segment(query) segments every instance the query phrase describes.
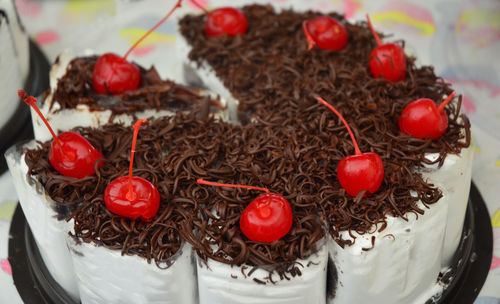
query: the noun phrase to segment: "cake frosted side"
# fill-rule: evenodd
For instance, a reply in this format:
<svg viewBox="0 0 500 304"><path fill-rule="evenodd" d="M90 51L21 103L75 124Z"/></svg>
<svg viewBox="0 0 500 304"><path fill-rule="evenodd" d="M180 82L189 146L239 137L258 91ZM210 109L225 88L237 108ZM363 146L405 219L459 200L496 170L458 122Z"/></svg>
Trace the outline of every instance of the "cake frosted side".
<svg viewBox="0 0 500 304"><path fill-rule="evenodd" d="M29 173L29 169L24 159L23 149L32 148L36 147L35 141L31 141L23 145L19 144L12 147L5 154L10 173L14 183L21 207L32 232L44 263L56 282L75 300L79 299L79 294L72 260L65 241L66 236L72 226L72 221L68 222L64 221L61 214L69 214L69 210L63 206L59 206L47 194L40 183L35 179L28 179Z"/></svg>

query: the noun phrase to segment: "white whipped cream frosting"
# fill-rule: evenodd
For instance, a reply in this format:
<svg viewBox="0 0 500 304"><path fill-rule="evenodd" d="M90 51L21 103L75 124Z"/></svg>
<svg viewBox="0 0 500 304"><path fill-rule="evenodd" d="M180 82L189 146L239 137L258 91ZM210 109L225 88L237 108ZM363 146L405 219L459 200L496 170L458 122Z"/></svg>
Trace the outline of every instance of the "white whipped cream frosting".
<svg viewBox="0 0 500 304"><path fill-rule="evenodd" d="M43 260L48 270L52 275L55 280L70 296L76 300L79 296L73 265L66 243L66 235L73 225L73 221L68 222L57 219L58 215L54 209L56 204L45 192L42 186L36 181L30 185L27 179L28 169L24 157L21 153L22 149L27 148L35 148L35 141L31 141L24 145L17 145L10 148L6 153L6 159L23 212L29 225Z"/></svg>
<svg viewBox="0 0 500 304"><path fill-rule="evenodd" d="M46 98L40 110L44 115L56 133L69 130L76 127L98 127L110 122L117 123L121 123L126 126L131 125L136 119L131 115L132 113L126 114L115 115L111 122L112 110L90 110L87 105L79 105L74 109L65 109L61 110L60 104L54 98L53 94L57 87L58 80L64 76L71 60L77 57L72 51L68 50L59 55L58 60L53 65L50 72L50 93ZM35 139L42 141L49 140L52 136L42 120L32 108L31 113L33 124ZM176 111L149 109L142 111L133 113L138 119L145 119L153 117L174 116ZM227 120L228 115L227 111L220 111L215 113L213 117ZM207 91L201 91L199 95L207 95L217 99L217 95ZM81 55L89 56L94 53L88 49ZM225 106L226 103L224 99L220 99L221 105Z"/></svg>
<svg viewBox="0 0 500 304"><path fill-rule="evenodd" d="M198 257L197 269L200 304L233 304L237 303L246 304L301 304L305 303L316 304L324 304L325 300L328 253L327 245L322 245L317 253L313 254L305 260L300 259L296 261L305 267L299 267L302 275L294 277L287 275L289 279L280 280L279 275L273 272L274 285L268 278L269 272L260 268L256 270L249 276L244 276L243 272L247 275L253 267L247 265L233 266L210 259L206 263ZM255 283L254 278L266 282L266 284Z"/></svg>
<svg viewBox="0 0 500 304"><path fill-rule="evenodd" d="M82 304L120 304L124 303L143 304L157 303L174 304L188 304L197 303L197 297L195 269L191 246L185 243L177 254L171 257L173 264L166 269L161 269L152 261L149 265L144 258L138 256L122 255L119 250L111 250L101 246L97 246L93 243L77 242L73 237L67 236L68 246L71 252L76 273L81 300Z"/></svg>

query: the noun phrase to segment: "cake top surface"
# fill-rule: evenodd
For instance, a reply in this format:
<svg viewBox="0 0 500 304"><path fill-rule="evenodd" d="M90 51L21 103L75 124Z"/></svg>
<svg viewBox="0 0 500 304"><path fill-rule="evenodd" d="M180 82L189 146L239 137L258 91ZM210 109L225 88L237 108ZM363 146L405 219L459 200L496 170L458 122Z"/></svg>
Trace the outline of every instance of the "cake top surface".
<svg viewBox="0 0 500 304"><path fill-rule="evenodd" d="M310 157L308 150L298 151L291 140L281 135L286 131L268 127L248 126L242 127L211 119L201 121L190 115L179 113L175 116L152 120L142 128L137 142L134 174L150 181L158 188L161 198L159 212L149 223L144 223L139 219L127 219L111 213L105 206L103 199L104 188L115 178L127 174L130 144L132 135L131 129L117 125L107 125L99 129L81 128L74 129L89 140L107 158L96 175L77 180L62 176L48 163L46 156L49 152L50 142L43 143L39 149L26 151L25 158L32 176L36 176L52 199L68 208L75 221L75 235L85 241L92 241L113 249L121 249L124 253L137 254L160 263L166 262L176 251L182 239L189 241L203 258L210 258L235 264L265 265L281 263L280 267L289 268L297 258L306 258L316 250L315 246L323 237L325 232L317 211L314 195L322 185L313 185L302 182L307 176L296 176L295 168ZM281 194L291 203L294 220L291 230L285 237L272 244L261 244L248 241L239 230L239 217L246 206L260 192L241 189L213 188L196 184L196 178L219 180L229 179L240 184L264 184L271 192Z"/></svg>
<svg viewBox="0 0 500 304"><path fill-rule="evenodd" d="M86 57L78 57L70 61L64 75L57 81L57 85L53 93L51 108L56 101L60 106L59 110L68 109L73 109L80 105L86 105L92 110L110 110L115 114L123 114L151 109L159 110L166 109L173 111L182 110L191 110L194 108L206 106L211 107L211 110L221 110L223 107L219 100L205 96L199 95L200 90L184 86L169 80L162 80L154 67L147 70L139 66L142 80L138 89L121 94L116 96L99 94L94 90L93 85L92 75L98 56L90 56Z"/></svg>
<svg viewBox="0 0 500 304"><path fill-rule="evenodd" d="M296 12L292 10L275 11L271 6L250 5L241 8L248 19L249 26L247 34L236 36L207 37L203 32L205 15L189 15L180 20L180 31L191 47L189 58L201 65L206 63L239 102L239 114L243 122L272 126L288 126L291 136L302 142L304 148L322 147L322 155L314 160L326 167L328 179L335 180L337 164L343 157L353 154L353 146L346 129L339 120L315 100L318 95L331 103L345 118L353 130L361 150L376 152L384 161L385 177L381 189L371 197L353 198L343 192L338 183L336 190L321 197L323 210L334 235L338 236L338 230L368 231L376 222L384 222L385 213L400 216L410 211L421 213L415 202L420 198L426 203L436 202L440 197L439 190L423 182L419 173L414 170L429 162L424 156L430 153L439 153L435 163L441 164L448 153L458 153L470 144L470 126L466 117L460 114L461 98L445 107L450 121L446 133L439 140L421 140L400 134L398 123L399 116L406 105L412 101L421 98L429 98L439 103L452 92L450 86L434 74L433 68L428 66L418 67L412 57L407 58L407 75L404 81L393 82L380 78L373 78L368 69L369 56L376 43L366 22L349 23L340 15L333 12L330 16L340 21L345 27L349 36L346 47L340 51L327 51L316 48L309 50L301 23L321 15L315 12ZM411 191L416 191L418 198L412 198ZM399 42L404 48L404 42Z"/></svg>
<svg viewBox="0 0 500 304"><path fill-rule="evenodd" d="M408 58L406 80L394 83L372 78L367 69L368 56L375 42L366 23L349 24L339 15L331 14L345 25L350 37L345 49L336 53L314 49L309 52L302 30L302 21L320 15L312 12L299 13L289 10L277 13L267 6L252 5L242 8L249 21L248 33L239 36L208 38L203 33L204 16L186 16L180 22L180 30L192 47L190 58L200 63L206 61L238 101L243 125L238 126L210 119L200 120L178 113L175 117L152 120L139 137L134 173L158 183L162 197L160 211L152 223L175 223L175 238L182 238L191 243L200 256L232 264L268 265L281 264L288 270L296 259L308 257L325 234L324 220L331 236L342 246L352 243L339 235L344 231L369 232L377 224L384 224L387 214L403 218L407 212L425 212L416 205L420 199L425 205L437 202L441 196L440 190L424 181L418 169L430 161L424 157L430 153L438 153L435 163L442 163L448 153L457 154L470 144L470 126L466 117L460 114L461 99L446 106L449 124L446 134L437 140L421 140L400 134L398 126L398 118L403 108L412 100L424 97L439 101L452 91L447 84L435 75L431 67L416 67L414 58ZM131 129L110 124L100 129L78 128L108 159L96 175L79 181L69 180L58 175L46 161L49 143L44 143L40 149L27 151L26 159L32 175L38 179L52 198L62 204L74 203L75 232L80 238L160 261L168 259L172 254L157 254L163 249L145 241L151 230L137 220L124 219L107 211L102 202L103 189L111 179L126 173ZM207 187L194 183L198 177L218 182L259 186L284 196L291 204L294 217L292 229L285 237L271 244L262 244L249 241L240 231L238 221L244 207L259 194L254 191ZM371 196L349 196L337 181L337 165L342 158L353 153L353 146L345 128L335 116L314 100L319 95L334 105L348 121L363 152L376 152L384 162L385 177L380 189ZM93 70L85 66L73 65L75 75ZM78 78L68 71L67 86L74 86ZM82 100L93 93L81 89ZM166 219L167 215L180 214L175 220ZM139 243L142 250L130 249Z"/></svg>

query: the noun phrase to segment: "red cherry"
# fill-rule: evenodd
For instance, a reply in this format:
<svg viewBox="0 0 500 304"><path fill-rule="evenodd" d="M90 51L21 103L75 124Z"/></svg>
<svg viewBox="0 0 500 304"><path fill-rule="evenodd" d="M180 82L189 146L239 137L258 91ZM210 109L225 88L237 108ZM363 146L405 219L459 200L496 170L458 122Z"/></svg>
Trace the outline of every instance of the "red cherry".
<svg viewBox="0 0 500 304"><path fill-rule="evenodd" d="M77 133L73 132L63 132L57 136L57 139L52 142L49 154L49 161L54 168L60 173L65 176L80 179L95 173L95 163L99 160L105 157L87 141L84 137ZM102 166L102 163L98 163L98 167Z"/></svg>
<svg viewBox="0 0 500 304"><path fill-rule="evenodd" d="M125 58L115 54L107 53L100 56L95 65L93 73L93 82L95 91L100 94L105 94L110 93L115 95L134 90L138 88L141 79L141 75L138 67L132 63L128 62Z"/></svg>
<svg viewBox="0 0 500 304"><path fill-rule="evenodd" d="M382 160L378 154L372 152L362 153L361 152L354 137L353 133L349 126L341 114L331 105L318 96L317 100L335 113L339 117L346 127L351 138L355 149L355 155L347 156L340 161L337 170L337 177L343 189L345 189L348 194L355 197L360 191L364 190L366 191L365 196L376 192L381 185L384 177L384 170Z"/></svg>
<svg viewBox="0 0 500 304"><path fill-rule="evenodd" d="M256 242L270 243L281 238L287 234L292 226L293 218L292 211L290 205L284 197L278 194L270 193L268 189L258 187L241 185L215 183L206 181L198 178L197 183L199 184L224 187L243 188L265 191L267 193L260 195L251 202L243 211L240 218L240 228L243 234L250 240Z"/></svg>
<svg viewBox="0 0 500 304"><path fill-rule="evenodd" d="M241 34L245 34L248 28L248 22L246 17L244 13L240 10L235 8L229 7L225 7L216 9L211 12L207 10L200 4L194 0L190 1L204 11L207 16L205 23L205 31L206 35L212 37L221 35L226 34L234 36Z"/></svg>
<svg viewBox="0 0 500 304"><path fill-rule="evenodd" d="M290 205L284 197L278 194L267 193L260 195L251 202L243 211L240 218L240 228L244 235L251 241L258 242L270 243L281 238L287 234L292 225L293 219Z"/></svg>
<svg viewBox="0 0 500 304"><path fill-rule="evenodd" d="M384 169L382 160L378 154L372 152L369 152L358 155L345 156L338 164L337 173L338 179L341 185L349 195L356 196L360 191L365 190L370 193L374 193L379 189L384 177Z"/></svg>
<svg viewBox="0 0 500 304"><path fill-rule="evenodd" d="M376 78L382 77L393 82L404 80L406 76L406 58L403 50L400 46L393 43L387 43L378 46L371 51L369 65L372 76Z"/></svg>
<svg viewBox="0 0 500 304"><path fill-rule="evenodd" d="M212 37L227 34L234 36L241 34L245 34L248 28L248 22L246 17L243 12L235 8L229 7L225 7L223 8L219 8L209 13L206 19L205 26L205 32L207 35Z"/></svg>
<svg viewBox="0 0 500 304"><path fill-rule="evenodd" d="M170 17L173 12L180 6L182 0L178 0L176 5L171 9L167 15L163 18L151 29L146 33L137 41L134 44L123 57L112 53L107 53L100 56L95 65L93 73L93 83L95 91L100 94L105 94L109 93L116 95L129 91L136 90L141 82L141 75L138 67L126 60L128 56L139 44L157 28Z"/></svg>
<svg viewBox="0 0 500 304"><path fill-rule="evenodd" d="M121 176L112 181L105 189L104 200L107 208L114 213L129 218L140 218L146 222L152 219L156 214L159 208L160 198L159 192L153 184L143 178L136 176L132 176L132 195L129 195L129 176Z"/></svg>
<svg viewBox="0 0 500 304"><path fill-rule="evenodd" d="M134 124L134 129L129 170L129 175L116 178L106 187L104 195L104 200L107 207L113 213L129 218L136 218L140 217L144 221L149 221L155 216L159 208L160 196L156 187L150 182L140 177L132 176L133 164L137 137L140 125L147 120L141 119Z"/></svg>
<svg viewBox="0 0 500 304"><path fill-rule="evenodd" d="M404 80L406 76L406 57L402 48L398 44L390 43L382 44L378 35L375 31L368 15L367 16L368 23L377 42L378 46L374 48L370 54L369 65L370 71L373 77L377 78L381 77L394 82Z"/></svg>
<svg viewBox="0 0 500 304"><path fill-rule="evenodd" d="M438 107L436 105L434 101L424 98L413 101L406 106L402 112L399 119L399 127L401 132L407 135L422 139L438 139L446 132L448 125L448 118L443 108L452 100L456 92L452 92L444 102Z"/></svg>
<svg viewBox="0 0 500 304"><path fill-rule="evenodd" d="M54 168L56 170L64 176L76 178L80 179L95 173L96 163L99 159L104 159L104 156L96 149L82 136L74 132L64 132L57 136L39 109L36 104L36 99L22 90L18 90L18 95L24 102L32 107L36 111L48 128L54 139L51 144L51 148L49 152L49 161ZM97 167L103 166L100 162Z"/></svg>
<svg viewBox="0 0 500 304"><path fill-rule="evenodd" d="M303 28L308 44L308 50L312 49L315 44L321 49L330 50L340 50L344 48L347 43L348 37L346 29L336 20L328 16L320 16L310 21L303 21Z"/></svg>

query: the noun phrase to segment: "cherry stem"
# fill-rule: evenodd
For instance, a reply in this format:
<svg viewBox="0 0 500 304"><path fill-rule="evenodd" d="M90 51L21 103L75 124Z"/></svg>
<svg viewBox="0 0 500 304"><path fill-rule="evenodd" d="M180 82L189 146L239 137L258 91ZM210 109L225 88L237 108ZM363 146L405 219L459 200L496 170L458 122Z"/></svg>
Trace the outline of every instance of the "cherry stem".
<svg viewBox="0 0 500 304"><path fill-rule="evenodd" d="M438 112L441 113L443 112L445 107L454 97L456 93L454 90L447 98L444 102L440 104L438 108Z"/></svg>
<svg viewBox="0 0 500 304"><path fill-rule="evenodd" d="M362 154L355 139L354 135L351 129L343 117L335 108L320 97L316 97L317 100L321 103L326 106L336 114L341 120L346 127L349 134L351 138L355 149L355 153L356 155L360 155Z"/></svg>
<svg viewBox="0 0 500 304"><path fill-rule="evenodd" d="M132 179L133 163L135 152L137 137L141 124L147 122L147 120L143 119L139 119L134 125L133 127L134 131L132 144L130 161L129 170L129 188L126 197L129 201L134 199L136 195L134 191L133 192Z"/></svg>
<svg viewBox="0 0 500 304"><path fill-rule="evenodd" d="M190 1L203 11L204 11L205 14L210 15L210 11L209 11L195 0L190 0Z"/></svg>
<svg viewBox="0 0 500 304"><path fill-rule="evenodd" d="M369 16L370 15L366 14L366 19L367 17L368 24L373 35L374 36L377 43L380 46L382 43L379 36L376 32L373 26Z"/></svg>
<svg viewBox="0 0 500 304"><path fill-rule="evenodd" d="M310 33L307 26L309 21L308 20L304 20L302 24L304 33L305 33L306 39L308 43L308 50L310 50L314 47L315 43L315 42Z"/></svg>
<svg viewBox="0 0 500 304"><path fill-rule="evenodd" d="M44 116L41 112L36 104L37 100L37 99L32 96L28 95L24 90L18 90L18 95L21 100L25 103L33 108L38 114L49 130L53 137L56 142L58 142L58 138L57 136Z"/></svg>
<svg viewBox="0 0 500 304"><path fill-rule="evenodd" d="M131 52L148 36L154 31L170 17L177 8L181 7L181 4L182 0L178 0L177 3L164 18L163 18L152 28L139 39L134 44L126 53L122 59L126 59Z"/></svg>
<svg viewBox="0 0 500 304"><path fill-rule="evenodd" d="M197 181L198 185L199 184L212 186L223 187L240 188L256 190L264 191L269 194L270 192L268 189L259 187L242 185L228 184L227 184L212 182L207 181L201 178L197 179Z"/></svg>

